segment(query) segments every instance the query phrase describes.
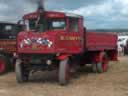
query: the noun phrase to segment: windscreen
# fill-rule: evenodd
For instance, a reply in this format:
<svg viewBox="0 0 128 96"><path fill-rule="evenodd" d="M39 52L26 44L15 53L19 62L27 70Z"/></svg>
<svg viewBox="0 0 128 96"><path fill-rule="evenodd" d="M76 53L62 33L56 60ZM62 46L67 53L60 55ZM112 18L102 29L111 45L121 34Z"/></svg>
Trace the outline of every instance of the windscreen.
<svg viewBox="0 0 128 96"><path fill-rule="evenodd" d="M25 24L29 27L29 30L35 30L37 32L44 32L50 30L65 30L66 28L66 24L65 19L38 19L40 20L34 19L30 19L32 20L27 20L27 23L29 24Z"/></svg>
<svg viewBox="0 0 128 96"><path fill-rule="evenodd" d="M17 36L18 32L22 31L22 26L21 25L11 24L0 24L0 39L16 39L16 34Z"/></svg>

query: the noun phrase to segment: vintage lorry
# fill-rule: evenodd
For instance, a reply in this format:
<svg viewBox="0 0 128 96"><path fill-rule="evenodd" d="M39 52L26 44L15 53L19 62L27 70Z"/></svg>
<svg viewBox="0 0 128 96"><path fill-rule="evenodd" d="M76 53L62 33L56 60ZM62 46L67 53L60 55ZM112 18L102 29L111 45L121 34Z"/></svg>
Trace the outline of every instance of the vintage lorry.
<svg viewBox="0 0 128 96"><path fill-rule="evenodd" d="M0 74L6 73L7 72L12 69L14 64L13 61L15 59L12 59L14 54L15 52L16 54L16 37L17 33L21 31L22 27L22 25L18 24L11 23L7 22L0 22Z"/></svg>
<svg viewBox="0 0 128 96"><path fill-rule="evenodd" d="M75 66L81 66L87 64L92 64L92 70L99 73L106 72L108 69L108 65L109 61L113 61L117 60L117 34L113 33L107 33L91 32L87 32L85 27L84 26L84 20L82 16L74 14L69 13L57 12L49 11L45 11L40 8L40 9L35 12L24 15L23 18L24 25L26 26L26 30L25 30L21 32L17 35L17 57L15 66L16 78L19 83L21 83L29 80L29 74L38 71L42 71L49 70L47 71L58 70L58 79L59 83L63 85L65 84L69 81L70 75L69 77L70 71L70 70L78 68Z"/></svg>

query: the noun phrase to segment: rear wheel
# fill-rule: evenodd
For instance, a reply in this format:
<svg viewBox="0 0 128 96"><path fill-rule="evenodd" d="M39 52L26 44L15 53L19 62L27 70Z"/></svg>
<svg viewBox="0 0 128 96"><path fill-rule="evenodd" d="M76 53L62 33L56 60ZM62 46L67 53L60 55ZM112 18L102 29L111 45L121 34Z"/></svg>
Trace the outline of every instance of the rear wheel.
<svg viewBox="0 0 128 96"><path fill-rule="evenodd" d="M106 72L108 69L108 64L109 60L107 54L106 56L105 52L102 58L102 61L98 63L97 64L97 71L100 73Z"/></svg>
<svg viewBox="0 0 128 96"><path fill-rule="evenodd" d="M64 85L68 83L69 79L69 66L68 62L69 64L69 59L67 58L65 59L61 61L60 60L59 69L59 83L62 85Z"/></svg>
<svg viewBox="0 0 128 96"><path fill-rule="evenodd" d="M28 81L28 76L29 78L28 72L26 75L25 71L25 67L23 65L21 60L19 59L16 60L15 69L16 75L16 79L18 83L22 83L26 81Z"/></svg>

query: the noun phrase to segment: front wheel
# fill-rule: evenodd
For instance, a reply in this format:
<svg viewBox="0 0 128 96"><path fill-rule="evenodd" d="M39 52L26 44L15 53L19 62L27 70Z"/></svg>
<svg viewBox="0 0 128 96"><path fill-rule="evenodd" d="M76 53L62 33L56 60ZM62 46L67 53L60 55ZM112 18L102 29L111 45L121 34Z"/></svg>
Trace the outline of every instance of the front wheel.
<svg viewBox="0 0 128 96"><path fill-rule="evenodd" d="M93 62L92 66L92 70L95 74L97 71L97 64L94 64Z"/></svg>
<svg viewBox="0 0 128 96"><path fill-rule="evenodd" d="M60 60L59 69L59 83L62 85L64 85L68 83L69 77L69 59L67 58L65 59L61 61Z"/></svg>
<svg viewBox="0 0 128 96"><path fill-rule="evenodd" d="M18 83L22 83L28 80L28 75L23 74L25 73L25 70L21 60L19 59L17 59L16 62L15 67L16 79Z"/></svg>

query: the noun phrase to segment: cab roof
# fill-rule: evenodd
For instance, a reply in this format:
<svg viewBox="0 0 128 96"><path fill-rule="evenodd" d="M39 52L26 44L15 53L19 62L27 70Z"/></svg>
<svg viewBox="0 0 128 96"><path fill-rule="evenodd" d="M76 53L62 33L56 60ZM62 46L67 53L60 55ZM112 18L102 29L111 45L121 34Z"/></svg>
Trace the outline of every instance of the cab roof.
<svg viewBox="0 0 128 96"><path fill-rule="evenodd" d="M60 18L69 17L80 18L84 18L81 16L76 14L70 13L59 12L53 11L45 11L41 14L44 14L45 17L52 18ZM23 16L23 19L33 19L38 17L38 12L32 12L34 13L30 13Z"/></svg>

